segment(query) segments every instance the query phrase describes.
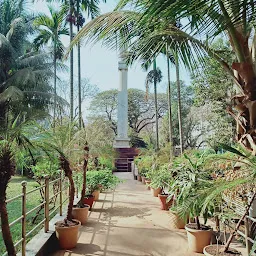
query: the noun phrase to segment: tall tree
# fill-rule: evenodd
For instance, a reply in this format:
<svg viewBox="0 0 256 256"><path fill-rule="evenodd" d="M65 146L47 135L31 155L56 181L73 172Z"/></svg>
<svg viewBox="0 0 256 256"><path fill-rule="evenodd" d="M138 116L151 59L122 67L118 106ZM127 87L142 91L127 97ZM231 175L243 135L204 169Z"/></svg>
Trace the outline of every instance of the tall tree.
<svg viewBox="0 0 256 256"><path fill-rule="evenodd" d="M57 92L57 61L63 57L64 51L64 46L61 39L61 36L68 35L68 30L66 27L65 20L67 8L66 6L63 6L61 10L59 11L54 10L50 5L48 8L50 13L50 16L43 14L35 19L34 24L37 28L40 34L34 39L34 43L37 50L41 47L49 44L50 43L53 48L53 52L54 74L54 104L53 123L53 127L55 127L56 117Z"/></svg>
<svg viewBox="0 0 256 256"><path fill-rule="evenodd" d="M167 93L168 99L168 123L169 133L170 151L170 160L172 160L174 155L174 148L173 135L173 131L172 114L172 108L171 91L171 86L170 69L170 60L173 56L169 54L168 44L166 44L166 53L167 67L168 85Z"/></svg>
<svg viewBox="0 0 256 256"><path fill-rule="evenodd" d="M180 89L181 91L180 84L180 73L179 62L177 50L175 53L174 51L175 60L176 78L177 89L178 103L178 114L179 130L180 148L180 153L182 154L184 150L183 133L182 119L181 108L181 98Z"/></svg>
<svg viewBox="0 0 256 256"><path fill-rule="evenodd" d="M76 0L76 21L77 31L78 33L80 29L83 25L85 21L85 20L81 12L82 11L86 12L88 17L92 19L99 15L100 11L99 6L98 8L99 0L92 0L94 1L88 0ZM78 71L78 110L79 124L80 130L83 122L82 117L82 100L81 79L81 58L80 43L78 43L77 47L77 51ZM103 3L107 1L103 0Z"/></svg>
<svg viewBox="0 0 256 256"><path fill-rule="evenodd" d="M135 24L126 36L118 39L119 44L123 44L129 40L129 47L137 50L134 52L137 58L144 57L147 51L144 49L155 49L151 51L156 55L170 39L173 49L177 48L179 52L179 58L189 66L191 67L194 63L202 60L202 56L206 54L215 59L228 73L232 78L237 87L238 94L233 99L233 105L229 110L230 114L235 118L237 125L237 140L254 154L256 154L256 134L255 130L256 124L256 108L254 107L256 103L256 72L254 68L255 64L255 40L256 36L254 28L256 10L255 7L255 1L247 0L240 0L236 1L230 0L194 0L192 4L190 0L162 0L158 1L144 0L121 0L118 6L119 10L105 15L103 20L101 16L93 24L89 24L78 34L77 39L89 34L93 38L101 39L104 37L107 43L116 40L116 30L120 30L129 24ZM225 36L231 44L236 60L230 65L222 52L218 52L211 48L208 42L217 36ZM180 28L170 25L174 16L177 19L187 19L188 23L184 28ZM126 5L132 3L135 11L125 11ZM147 31L146 27L151 27L151 32ZM140 40L131 40L134 38L138 39L138 35ZM104 30L100 29L104 26Z"/></svg>
<svg viewBox="0 0 256 256"><path fill-rule="evenodd" d="M145 91L137 89L130 88L128 91L128 120L129 126L133 131L137 135L142 131L148 126L155 124L154 94L148 94L147 99L145 97ZM109 123L112 130L116 133L117 131L116 123L117 115L117 98L118 90L110 90L99 93L95 96L90 105L91 119L99 118L100 117L105 120ZM167 100L165 94L158 94L158 118L162 118L166 114L167 110Z"/></svg>
<svg viewBox="0 0 256 256"><path fill-rule="evenodd" d="M158 112L157 93L157 83L160 83L162 80L162 74L161 70L156 67L156 59L154 59L153 62L153 70L149 71L149 72L146 77L146 89L148 92L150 84L154 84L154 98L155 114L155 118L156 136L156 143L155 150L158 151L159 149L159 138L158 119Z"/></svg>
<svg viewBox="0 0 256 256"><path fill-rule="evenodd" d="M0 17L0 99L0 128L4 130L8 124L8 120L20 113L26 118L32 115L44 116L47 114L52 103L51 99L53 98L52 89L49 85L49 80L53 77L52 68L52 62L49 58L48 54L32 51L32 45L28 40L31 34L33 18L26 14L26 6L23 0L19 2L11 0L5 0L0 3L0 11L2 15Z"/></svg>

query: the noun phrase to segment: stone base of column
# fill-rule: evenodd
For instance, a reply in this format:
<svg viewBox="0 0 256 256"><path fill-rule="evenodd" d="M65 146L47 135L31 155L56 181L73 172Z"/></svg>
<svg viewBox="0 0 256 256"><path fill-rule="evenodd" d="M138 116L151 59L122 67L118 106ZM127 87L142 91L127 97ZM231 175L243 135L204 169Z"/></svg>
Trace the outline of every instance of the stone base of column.
<svg viewBox="0 0 256 256"><path fill-rule="evenodd" d="M130 143L130 139L128 138L116 138L113 145L114 148L130 148L129 141Z"/></svg>

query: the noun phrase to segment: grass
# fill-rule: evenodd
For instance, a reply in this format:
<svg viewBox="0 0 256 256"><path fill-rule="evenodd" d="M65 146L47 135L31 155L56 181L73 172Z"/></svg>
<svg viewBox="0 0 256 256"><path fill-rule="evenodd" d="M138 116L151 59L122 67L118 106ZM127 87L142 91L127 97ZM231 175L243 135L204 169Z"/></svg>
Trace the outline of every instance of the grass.
<svg viewBox="0 0 256 256"><path fill-rule="evenodd" d="M26 180L27 184L27 192L28 192L40 186L34 179L30 179L25 177L16 176L12 178L12 179L7 190L7 199L9 199L22 194L22 187L21 182ZM7 207L9 219L9 223L13 222L15 219L19 218L22 214L22 204L21 197L7 204ZM27 195L26 206L26 212L27 212L42 203L42 198L39 190ZM33 229L39 222L43 220L44 216L44 212L42 209L40 213L34 224L32 222L36 214L37 210L35 210L27 216L26 223L26 233ZM11 231L14 243L15 243L21 239L21 229L22 227L20 221L11 227ZM2 234L0 232L0 255L3 255L5 251L5 246L2 238ZM33 234L28 237L27 242L43 227L41 225ZM50 185L50 198L53 194L53 190ZM18 246L16 251L20 251L20 246ZM57 200L56 207L59 203ZM54 214L50 217L52 217L56 214ZM64 195L64 199L66 198Z"/></svg>

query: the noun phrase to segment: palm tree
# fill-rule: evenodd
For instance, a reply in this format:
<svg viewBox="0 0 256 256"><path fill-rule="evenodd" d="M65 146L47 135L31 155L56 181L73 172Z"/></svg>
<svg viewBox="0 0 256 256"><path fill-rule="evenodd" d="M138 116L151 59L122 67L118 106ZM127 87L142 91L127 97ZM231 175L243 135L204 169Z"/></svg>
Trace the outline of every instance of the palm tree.
<svg viewBox="0 0 256 256"><path fill-rule="evenodd" d="M178 106L178 118L179 128L180 146L180 153L182 154L184 150L183 135L182 119L181 108L181 103L180 86L180 78L179 65L179 61L177 53L177 50L174 54L175 58L175 62L176 76L177 92Z"/></svg>
<svg viewBox="0 0 256 256"><path fill-rule="evenodd" d="M170 150L170 160L172 160L174 155L174 149L173 136L173 132L172 115L172 110L171 91L171 87L170 70L170 60L174 57L171 55L169 55L169 52L168 45L166 45L166 53L167 67L168 85L167 95L168 97L168 120L169 132Z"/></svg>
<svg viewBox="0 0 256 256"><path fill-rule="evenodd" d="M154 59L153 62L153 70L149 71L149 72L146 77L146 90L148 94L149 86L150 84L154 84L154 93L155 109L156 135L156 151L160 150L159 149L159 135L158 122L159 116L158 112L157 95L157 83L160 83L162 80L162 74L161 70L156 67L156 59Z"/></svg>
<svg viewBox="0 0 256 256"><path fill-rule="evenodd" d="M256 10L254 7L254 1L244 0L232 1L234 0L192 0L179 0L175 1L171 0L164 1L138 0L133 1L129 0L121 0L116 11L100 16L81 30L74 41L75 43L85 36L100 40L102 37L109 46L116 40L120 46L129 41L129 49L136 49L136 58L139 59L147 54L149 48L156 56L168 41L171 41L170 47L177 49L180 60L192 69L193 64L202 61L203 56L208 55L218 61L221 66L226 70L237 86L238 95L233 98L233 107L228 110L235 119L237 123L237 140L248 149L256 154L256 133L254 127L256 127L256 111L254 107L256 100L256 89L255 91L256 71L254 68L255 62L255 40L249 40L249 38L255 38L254 26ZM213 50L208 42L220 35L227 37L231 44L233 51L236 56L236 61L230 66L223 53ZM133 24L132 30L124 37L116 39L117 31L129 24ZM189 20L188 24L183 28L178 28L172 25L173 16L177 19L185 19ZM134 7L134 11L121 10L131 3ZM154 27L153 32L146 29L148 27ZM131 40L137 38L141 40Z"/></svg>
<svg viewBox="0 0 256 256"><path fill-rule="evenodd" d="M85 21L85 20L80 10L87 12L87 16L92 18L92 19L99 15L100 10L99 9L98 5L99 1L97 0L92 1L86 0L76 0L76 20L77 32L79 33L80 28L82 27ZM81 57L80 48L80 44L79 42L77 46L78 64L78 105L79 127L81 130L83 122L82 117L82 101L81 82Z"/></svg>
<svg viewBox="0 0 256 256"><path fill-rule="evenodd" d="M0 146L0 207L1 227L4 241L8 255L12 255L12 256L16 255L16 253L10 230L6 201L6 190L8 186L8 184L11 178L15 173L15 165L13 159L13 155L11 147L9 143L1 141Z"/></svg>
<svg viewBox="0 0 256 256"><path fill-rule="evenodd" d="M31 21L27 19L22 8L25 8L23 1L17 5L17 2L10 0L4 0L2 6L0 3L0 12L7 14L0 17L0 24L4 24L8 27L0 27L4 31L0 31L0 129L5 130L8 125L8 119L22 112L24 118L27 118L32 115L39 117L47 115L53 96L51 87L49 85L49 79L53 77L52 70L52 63L49 58L49 54L31 51L32 46L27 40L31 30ZM21 17L17 17L20 13Z"/></svg>
<svg viewBox="0 0 256 256"><path fill-rule="evenodd" d="M6 248L8 255L15 256L16 252L12 237L10 230L8 215L6 200L6 191L9 182L11 178L15 173L16 168L14 158L14 154L21 148L27 151L31 154L33 148L34 150L34 146L26 135L27 135L29 127L27 123L22 122L22 116L17 116L10 124L5 131L1 130L0 135L0 212L1 226L3 238Z"/></svg>
<svg viewBox="0 0 256 256"><path fill-rule="evenodd" d="M68 30L65 25L65 19L67 7L65 6L59 11L54 10L50 5L48 8L50 12L50 16L43 14L35 19L34 24L37 28L40 34L34 39L34 43L37 50L41 47L48 44L50 42L53 46L53 52L54 74L54 106L53 123L53 127L55 127L56 119L56 115L57 93L57 61L63 57L64 50L64 46L61 40L61 36L68 35Z"/></svg>

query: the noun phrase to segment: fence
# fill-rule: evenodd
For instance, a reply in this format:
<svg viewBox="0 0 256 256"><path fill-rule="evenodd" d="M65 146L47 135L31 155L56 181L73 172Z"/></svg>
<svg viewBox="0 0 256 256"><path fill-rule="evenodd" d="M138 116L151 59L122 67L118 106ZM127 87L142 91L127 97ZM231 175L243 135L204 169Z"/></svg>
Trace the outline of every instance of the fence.
<svg viewBox="0 0 256 256"><path fill-rule="evenodd" d="M239 229L235 232L244 239L247 253L250 254L253 245L256 241L255 239L253 239L255 236L255 230L253 233L253 228L256 224L256 218L249 215L245 215L243 219L243 225L241 225ZM242 206L241 202L236 202L236 200L232 200L232 204L237 205L234 209L231 205L231 200L226 197L224 197L223 207L224 209L226 208L237 214L239 218L241 218L245 212L246 208ZM226 221L222 224L227 227L228 227L232 230L233 229L234 231L234 226L236 226L236 224L233 225Z"/></svg>
<svg viewBox="0 0 256 256"><path fill-rule="evenodd" d="M21 216L12 221L9 225L11 227L20 222L21 222L21 237L14 245L16 249L21 244L21 255L24 256L26 255L26 245L28 237L39 228L43 226L46 233L49 231L49 222L52 215L58 210L61 217L62 216L63 204L67 201L68 197L64 200L63 196L66 190L67 195L69 187L65 187L64 181L62 173L61 173L59 178L52 181L50 181L49 177L45 177L44 180L43 185L29 191L27 191L27 182L23 181L21 184L22 193L19 195L7 200L6 203L8 204L16 200L21 200ZM40 209L44 210L43 219L37 224L28 232L26 230L26 224L27 216ZM27 196L36 192L40 192L43 200L39 205L28 211L26 207L27 205ZM54 185L52 184L57 184L59 188L57 192L53 190L53 194L50 196L50 185ZM59 198L59 203L51 212L50 206L50 202L55 198L55 204ZM7 252L2 255L5 256L7 255ZM1 236L1 230L0 233Z"/></svg>

